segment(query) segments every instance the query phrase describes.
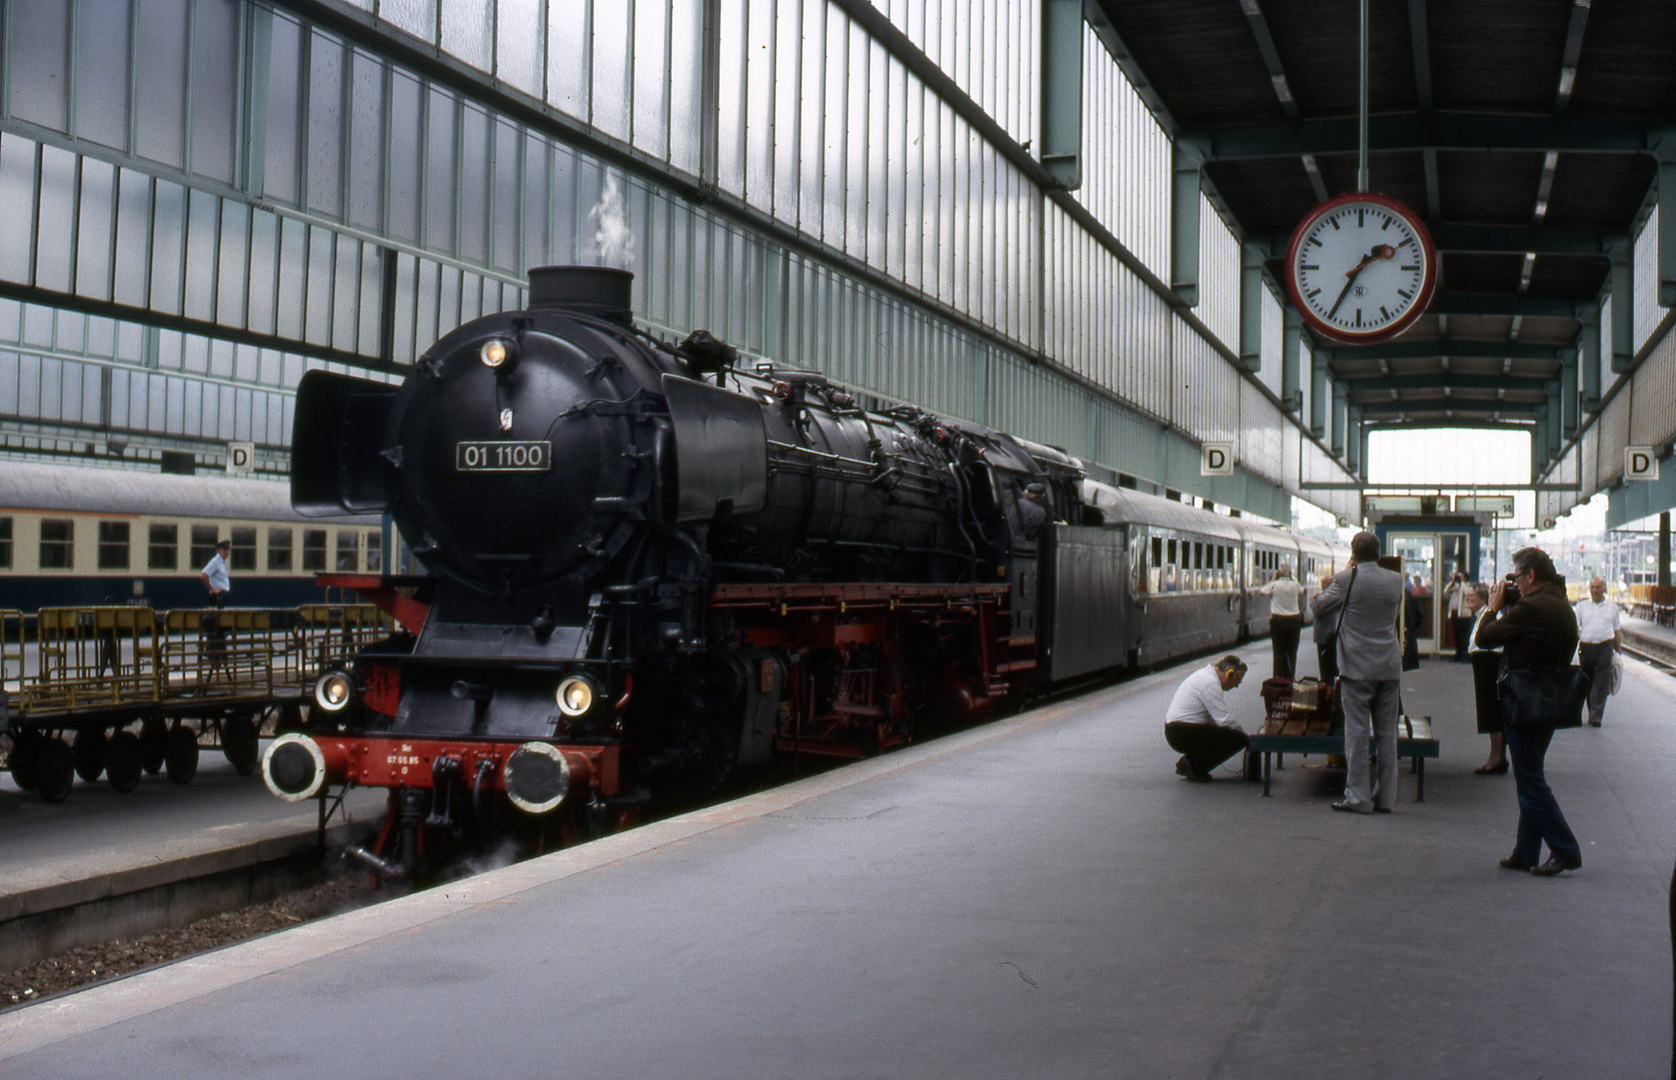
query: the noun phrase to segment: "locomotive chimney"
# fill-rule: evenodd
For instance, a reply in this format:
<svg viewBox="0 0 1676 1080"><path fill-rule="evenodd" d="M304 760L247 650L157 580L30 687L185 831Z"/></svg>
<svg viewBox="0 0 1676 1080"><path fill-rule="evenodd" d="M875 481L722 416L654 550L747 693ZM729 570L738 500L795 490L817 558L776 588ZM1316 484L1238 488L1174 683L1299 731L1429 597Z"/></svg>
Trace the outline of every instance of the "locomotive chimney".
<svg viewBox="0 0 1676 1080"><path fill-rule="evenodd" d="M607 267L589 266L553 266L533 268L529 271L531 309L559 310L613 322L626 327L632 326L632 272Z"/></svg>

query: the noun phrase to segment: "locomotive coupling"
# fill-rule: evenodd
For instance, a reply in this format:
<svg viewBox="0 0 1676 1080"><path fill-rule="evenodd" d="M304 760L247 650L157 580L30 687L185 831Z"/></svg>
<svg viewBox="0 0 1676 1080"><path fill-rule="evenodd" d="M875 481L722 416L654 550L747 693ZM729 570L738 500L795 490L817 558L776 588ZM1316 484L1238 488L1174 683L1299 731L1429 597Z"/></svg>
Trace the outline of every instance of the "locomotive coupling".
<svg viewBox="0 0 1676 1080"><path fill-rule="evenodd" d="M270 747L262 763L263 780L271 792L285 801L298 802L314 797L328 784L341 782L347 774L349 754L342 744L335 742L323 744L306 734L288 733L277 738Z"/></svg>

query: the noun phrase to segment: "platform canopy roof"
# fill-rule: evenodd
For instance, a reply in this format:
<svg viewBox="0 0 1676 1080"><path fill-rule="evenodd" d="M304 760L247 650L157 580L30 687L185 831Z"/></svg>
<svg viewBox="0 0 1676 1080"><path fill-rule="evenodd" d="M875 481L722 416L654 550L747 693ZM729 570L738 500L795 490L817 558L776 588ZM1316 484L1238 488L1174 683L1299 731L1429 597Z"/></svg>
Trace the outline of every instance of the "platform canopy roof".
<svg viewBox="0 0 1676 1080"><path fill-rule="evenodd" d="M1355 347L1318 342L1364 422L1459 426L1529 421L1562 384L1562 369L1574 362L1620 259L1620 295L1633 291L1626 258L1657 194L1659 165L1676 174L1676 4L1528 0L1372 0L1370 32L1369 189L1401 200L1424 216L1440 251L1442 277L1428 314L1393 342ZM1177 145L1180 156L1199 157L1205 186L1243 241L1262 245L1266 274L1279 284L1289 233L1315 204L1357 188L1360 5L1354 0L1094 0L1108 23L1107 39ZM1655 274L1664 289L1676 294L1676 243Z"/></svg>

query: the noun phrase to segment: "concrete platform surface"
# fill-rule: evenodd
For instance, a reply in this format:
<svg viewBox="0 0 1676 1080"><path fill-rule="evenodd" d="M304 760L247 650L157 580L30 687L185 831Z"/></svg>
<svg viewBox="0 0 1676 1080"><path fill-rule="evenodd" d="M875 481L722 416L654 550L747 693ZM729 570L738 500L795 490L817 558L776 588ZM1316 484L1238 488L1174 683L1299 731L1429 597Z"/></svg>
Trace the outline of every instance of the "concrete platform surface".
<svg viewBox="0 0 1676 1080"><path fill-rule="evenodd" d="M1676 845L1674 680L1633 663L1603 727L1558 734L1548 772L1586 852L1581 873L1542 880L1496 867L1511 848L1516 811L1511 777L1473 777L1487 744L1473 732L1468 667L1430 660L1405 683L1408 711L1433 716L1444 754L1428 768L1427 802L1415 804L1409 773L1395 815L1363 817L1328 811L1339 773L1290 757L1270 800L1244 781L1181 782L1162 738L1163 708L1187 668L1160 672L900 753L481 876L0 1015L0 1075L26 1077L289 1076L914 1077L1657 1078L1671 1071L1672 971L1665 895ZM1235 695L1236 715L1255 727L1267 646L1246 649L1255 670Z"/></svg>

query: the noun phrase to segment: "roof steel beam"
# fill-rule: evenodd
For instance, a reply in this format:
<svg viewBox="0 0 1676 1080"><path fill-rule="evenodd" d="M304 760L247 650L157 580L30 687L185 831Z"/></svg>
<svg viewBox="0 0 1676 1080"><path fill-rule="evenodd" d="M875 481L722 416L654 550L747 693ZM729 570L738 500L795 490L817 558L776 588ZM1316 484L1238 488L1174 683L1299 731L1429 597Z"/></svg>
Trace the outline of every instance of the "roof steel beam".
<svg viewBox="0 0 1676 1080"><path fill-rule="evenodd" d="M1354 393L1438 390L1483 390L1542 391L1545 387L1547 380L1540 378L1493 376L1475 376L1451 374L1444 377L1425 375L1358 378L1353 376L1345 378L1348 390Z"/></svg>
<svg viewBox="0 0 1676 1080"><path fill-rule="evenodd" d="M1590 120L1585 122L1550 117L1510 116L1506 114L1427 111L1369 117L1369 151L1436 149L1441 150L1512 150L1599 153L1649 153L1672 131L1669 126L1623 121ZM1355 117L1305 121L1293 124L1187 132L1180 137L1198 148L1207 162L1357 153L1358 132Z"/></svg>
<svg viewBox="0 0 1676 1080"><path fill-rule="evenodd" d="M1257 0L1240 0L1241 6L1268 72L1276 95L1289 121L1296 123L1300 118L1300 113L1289 86L1284 69L1267 22Z"/></svg>
<svg viewBox="0 0 1676 1080"><path fill-rule="evenodd" d="M1525 404L1502 402L1464 402L1458 399L1440 397L1435 399L1419 399L1390 402L1371 402L1361 406L1364 416L1408 416L1412 414L1445 412L1451 415L1462 414L1476 416L1494 414L1506 417L1538 418L1543 406L1537 403Z"/></svg>
<svg viewBox="0 0 1676 1080"><path fill-rule="evenodd" d="M1445 356L1475 358L1566 361L1575 357L1575 347L1536 346L1507 342L1435 339L1431 340L1401 340L1376 344L1317 349L1316 356L1324 354L1328 360L1363 360L1431 358Z"/></svg>
<svg viewBox="0 0 1676 1080"><path fill-rule="evenodd" d="M1438 251L1465 253L1549 254L1606 256L1614 245L1630 239L1629 234L1589 230L1557 230L1532 226L1436 224L1430 230ZM1290 237L1267 237L1271 250L1283 250ZM1477 314L1482 312L1454 312L1458 314Z"/></svg>
<svg viewBox="0 0 1676 1080"><path fill-rule="evenodd" d="M1559 79L1554 108L1555 118L1563 118L1568 108L1577 71L1582 41L1590 11L1590 0L1576 0L1571 9L1566 41L1563 50Z"/></svg>
<svg viewBox="0 0 1676 1080"><path fill-rule="evenodd" d="M1426 0L1408 0L1408 11L1417 101L1422 113L1431 113L1433 104L1426 8ZM1422 151L1428 219L1435 222L1441 218L1440 191L1435 148L1427 148Z"/></svg>
<svg viewBox="0 0 1676 1080"><path fill-rule="evenodd" d="M1581 317L1582 305L1571 301L1531 297L1527 295L1446 290L1438 293L1427 309L1426 314L1446 317L1452 315L1500 316L1577 319Z"/></svg>

